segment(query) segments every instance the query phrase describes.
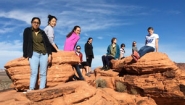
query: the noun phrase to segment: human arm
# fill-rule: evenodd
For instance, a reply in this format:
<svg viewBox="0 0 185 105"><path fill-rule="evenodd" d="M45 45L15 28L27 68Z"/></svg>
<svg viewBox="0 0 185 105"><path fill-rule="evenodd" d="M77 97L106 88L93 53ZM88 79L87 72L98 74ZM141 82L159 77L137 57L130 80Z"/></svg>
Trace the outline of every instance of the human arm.
<svg viewBox="0 0 185 105"><path fill-rule="evenodd" d="M155 44L156 52L158 52L158 37L155 41Z"/></svg>
<svg viewBox="0 0 185 105"><path fill-rule="evenodd" d="M54 31L52 27L48 26L44 29L44 30L49 40L49 41L53 47L54 47L57 52L60 51L56 45L54 41Z"/></svg>

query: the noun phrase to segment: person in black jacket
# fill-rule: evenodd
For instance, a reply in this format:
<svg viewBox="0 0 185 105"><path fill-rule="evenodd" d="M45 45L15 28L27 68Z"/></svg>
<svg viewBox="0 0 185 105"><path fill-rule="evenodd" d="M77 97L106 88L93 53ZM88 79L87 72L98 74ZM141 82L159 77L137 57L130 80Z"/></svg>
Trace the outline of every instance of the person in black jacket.
<svg viewBox="0 0 185 105"><path fill-rule="evenodd" d="M85 45L85 53L87 62L89 66L89 71L91 71L91 66L92 60L94 57L93 48L92 43L93 39L90 37L89 39L88 37L87 43ZM91 73L93 72L88 72Z"/></svg>
<svg viewBox="0 0 185 105"><path fill-rule="evenodd" d="M39 27L41 23L40 19L37 17L33 17L31 21L31 27L25 28L23 35L23 58L21 59L28 59L30 64L31 72L30 79L30 83L29 90L27 91L34 90L35 88L36 81L37 79L38 69L40 66L39 72L40 70L40 84L39 89L41 89L45 88L46 82L46 75L48 62L52 61L51 60L51 48L49 40L47 36L44 31L39 28Z"/></svg>

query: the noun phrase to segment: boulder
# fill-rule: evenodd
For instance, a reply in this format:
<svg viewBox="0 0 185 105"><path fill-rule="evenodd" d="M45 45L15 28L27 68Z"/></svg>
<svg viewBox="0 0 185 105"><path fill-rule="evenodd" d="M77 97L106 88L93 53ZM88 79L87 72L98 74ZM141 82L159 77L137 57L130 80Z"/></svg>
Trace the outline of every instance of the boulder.
<svg viewBox="0 0 185 105"><path fill-rule="evenodd" d="M70 80L74 74L74 71L72 66L70 65L75 64L76 64L80 61L78 56L76 56L76 55L73 51L69 52L61 51L62 52L54 53L52 55L52 66L48 68L47 73L47 83L46 87L52 87L62 83L64 83ZM14 88L17 90L22 90L27 89L29 88L30 76L30 69L29 62L27 59L23 60L16 59L9 62L5 65L6 71L8 75L11 79L13 84L14 84ZM38 83L36 87L38 87L39 83L39 79L38 82Z"/></svg>
<svg viewBox="0 0 185 105"><path fill-rule="evenodd" d="M114 90L107 88L97 88L97 89L89 85L84 81L76 81L72 82L69 82L64 84L60 84L57 86L40 90L36 90L26 93L26 94L18 92L13 91L9 91L5 92L2 94L0 94L0 97L4 96L0 100L0 104L3 105L7 104L12 105L12 104L19 105L156 105L155 101L151 98L146 97L142 97L138 95L132 95L125 93L119 93L114 91Z"/></svg>
<svg viewBox="0 0 185 105"><path fill-rule="evenodd" d="M121 60L114 60L110 61L112 62L112 68L119 72L123 70L124 71L125 71L129 74L133 74L137 75L144 74L148 74L162 72L173 70L174 71L178 69L178 68L175 64L175 63L170 60L166 54L158 52L151 52L146 54L142 57L136 62L134 62L131 56L125 58Z"/></svg>

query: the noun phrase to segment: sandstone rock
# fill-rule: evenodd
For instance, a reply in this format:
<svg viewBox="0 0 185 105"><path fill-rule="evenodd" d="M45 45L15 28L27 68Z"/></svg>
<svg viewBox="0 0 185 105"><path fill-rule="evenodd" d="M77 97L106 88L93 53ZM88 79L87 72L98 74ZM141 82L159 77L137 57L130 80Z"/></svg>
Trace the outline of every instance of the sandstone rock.
<svg viewBox="0 0 185 105"><path fill-rule="evenodd" d="M131 56L127 57L122 60L114 60L112 61L113 69L115 69L120 72L121 70L125 71L130 74L147 74L154 73L163 72L171 70L177 70L178 68L175 64L175 63L170 60L166 54L157 52L150 52L152 53L148 53L141 58L136 62L133 61Z"/></svg>
<svg viewBox="0 0 185 105"><path fill-rule="evenodd" d="M71 65L79 62L79 57L73 52L68 52L60 51L62 52L54 53L53 52L52 58L53 56L52 65L52 66L48 68L47 75L47 83L46 87L52 87L62 83L64 83L70 80L74 74L74 71ZM6 71L9 76L11 79L14 85L14 88L17 90L21 90L28 89L30 80L30 69L28 60L20 60L16 59L9 62L5 65ZM36 87L38 87L39 81L38 79L38 83Z"/></svg>
<svg viewBox="0 0 185 105"><path fill-rule="evenodd" d="M70 82L63 84L58 85L58 86L41 90L37 90L29 92L25 94L18 92L12 91L4 92L7 94L0 94L0 97L4 96L0 100L0 104L3 105L29 105L156 105L155 101L152 99L147 97L143 97L134 95L130 95L126 93L119 93L114 91L114 90L106 88L99 88L97 89L87 84L86 82L82 81L73 81L75 82ZM12 94L14 95L9 95Z"/></svg>
<svg viewBox="0 0 185 105"><path fill-rule="evenodd" d="M78 56L76 55L74 51L59 51L61 52L53 53L52 54L52 64L76 64L80 62L80 60ZM23 60L19 60L19 58L14 60L13 60L6 63L4 67L7 69L11 67L24 66L29 66L29 63L27 59Z"/></svg>

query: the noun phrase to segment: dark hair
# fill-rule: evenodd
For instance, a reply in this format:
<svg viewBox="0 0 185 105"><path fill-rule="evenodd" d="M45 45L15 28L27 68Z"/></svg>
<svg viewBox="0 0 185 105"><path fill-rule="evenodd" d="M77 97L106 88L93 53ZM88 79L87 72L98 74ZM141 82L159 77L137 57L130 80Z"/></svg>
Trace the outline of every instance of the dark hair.
<svg viewBox="0 0 185 105"><path fill-rule="evenodd" d="M76 30L78 28L80 28L80 26L74 26L74 27L70 33L68 33L66 37L67 37L67 38L71 36L75 29Z"/></svg>
<svg viewBox="0 0 185 105"><path fill-rule="evenodd" d="M148 27L147 31L148 30L149 32L150 28L152 30L154 30L153 27Z"/></svg>
<svg viewBox="0 0 185 105"><path fill-rule="evenodd" d="M31 21L31 23L36 19L40 20L39 21L39 24L41 24L41 21L39 17L33 17Z"/></svg>
<svg viewBox="0 0 185 105"><path fill-rule="evenodd" d="M111 40L111 43L113 43L113 41L117 38L113 37Z"/></svg>
<svg viewBox="0 0 185 105"><path fill-rule="evenodd" d="M79 45L77 45L76 48L76 50L78 46L81 50L81 46Z"/></svg>
<svg viewBox="0 0 185 105"><path fill-rule="evenodd" d="M122 42L121 47L125 47L125 44L123 43Z"/></svg>
<svg viewBox="0 0 185 105"><path fill-rule="evenodd" d="M87 41L88 44L89 40L94 39L91 37L89 37Z"/></svg>
<svg viewBox="0 0 185 105"><path fill-rule="evenodd" d="M48 15L48 25L50 21L54 18L57 20L58 19L54 16L50 15Z"/></svg>
<svg viewBox="0 0 185 105"><path fill-rule="evenodd" d="M132 42L132 47L135 45L133 44L137 42L135 41Z"/></svg>

